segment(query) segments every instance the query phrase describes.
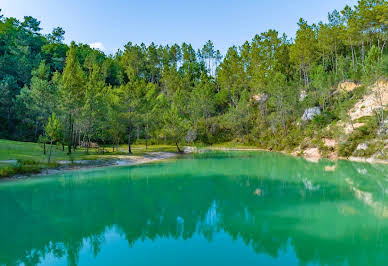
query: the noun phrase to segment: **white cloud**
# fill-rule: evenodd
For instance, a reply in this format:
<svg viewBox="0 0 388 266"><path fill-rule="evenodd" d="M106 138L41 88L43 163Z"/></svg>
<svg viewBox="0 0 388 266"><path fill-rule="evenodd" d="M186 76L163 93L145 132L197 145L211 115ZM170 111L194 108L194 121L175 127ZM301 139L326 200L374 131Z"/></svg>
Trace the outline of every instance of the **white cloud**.
<svg viewBox="0 0 388 266"><path fill-rule="evenodd" d="M104 51L105 49L104 45L100 42L96 42L89 44L90 47L96 49L100 49L98 50Z"/></svg>

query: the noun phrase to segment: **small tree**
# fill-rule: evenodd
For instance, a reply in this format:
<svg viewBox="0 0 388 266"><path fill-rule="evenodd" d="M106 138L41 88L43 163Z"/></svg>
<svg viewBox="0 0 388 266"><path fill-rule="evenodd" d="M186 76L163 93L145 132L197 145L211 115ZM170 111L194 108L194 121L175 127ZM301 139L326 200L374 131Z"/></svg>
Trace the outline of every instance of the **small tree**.
<svg viewBox="0 0 388 266"><path fill-rule="evenodd" d="M365 72L363 78L364 82L367 83L372 83L379 79L382 75L384 66L383 64L383 60L381 60L380 55L380 51L374 44L369 51L365 60Z"/></svg>
<svg viewBox="0 0 388 266"><path fill-rule="evenodd" d="M61 125L59 119L57 118L55 113L54 113L48 118L48 122L45 128L46 130L46 134L50 142L50 149L48 159L48 163L50 163L51 156L52 152L52 146L53 142L57 141L60 137L61 131Z"/></svg>
<svg viewBox="0 0 388 266"><path fill-rule="evenodd" d="M165 135L169 137L175 144L178 152L182 152L182 151L179 146L179 143L183 141L188 129L188 121L181 117L178 113L177 109L173 106L172 109L165 113L164 120L165 124L164 127L164 131Z"/></svg>

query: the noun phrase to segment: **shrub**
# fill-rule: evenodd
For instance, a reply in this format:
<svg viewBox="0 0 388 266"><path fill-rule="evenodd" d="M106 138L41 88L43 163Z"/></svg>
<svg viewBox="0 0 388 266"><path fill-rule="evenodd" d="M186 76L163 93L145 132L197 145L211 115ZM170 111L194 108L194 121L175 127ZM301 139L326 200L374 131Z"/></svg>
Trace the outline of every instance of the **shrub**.
<svg viewBox="0 0 388 266"><path fill-rule="evenodd" d="M377 123L375 119L374 118L370 118L365 125L359 128L355 129L344 143L340 144L339 149L339 155L341 156L348 157L352 155L355 151L357 147L359 144L367 141L372 139L376 137L377 127ZM371 151L367 153L373 152L371 147ZM366 152L363 156L367 156Z"/></svg>
<svg viewBox="0 0 388 266"><path fill-rule="evenodd" d="M319 127L319 128L323 128L330 124L333 121L338 119L336 115L332 112L328 111L324 111L319 115L315 116L313 120L312 119L313 124Z"/></svg>

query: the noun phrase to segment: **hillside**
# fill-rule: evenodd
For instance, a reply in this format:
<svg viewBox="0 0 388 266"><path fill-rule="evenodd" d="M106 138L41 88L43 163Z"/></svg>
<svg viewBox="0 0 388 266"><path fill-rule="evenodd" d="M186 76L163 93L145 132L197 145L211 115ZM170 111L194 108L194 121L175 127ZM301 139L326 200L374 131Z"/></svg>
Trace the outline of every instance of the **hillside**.
<svg viewBox="0 0 388 266"><path fill-rule="evenodd" d="M311 23L300 17L294 39L270 28L241 44L232 46L222 55L210 39L201 47L194 47L186 42L165 45L157 44L136 44L129 41L114 54L107 54L86 44L73 42L69 44L64 42L65 31L60 27L54 28L50 34L43 34L39 20L27 15L21 20L0 15L0 138L17 141L51 144L67 148L61 153L78 156L82 146L87 154L92 147L125 146L122 150L131 155L133 142L149 145L173 145L179 153L183 146L241 145L311 157L346 158L356 157L380 159L386 158L386 122L388 63L388 2L381 0L360 0L355 6L329 12L326 21Z"/></svg>
<svg viewBox="0 0 388 266"><path fill-rule="evenodd" d="M381 79L366 88L359 84L348 81L340 83L337 88L332 91L332 102L341 98L346 98L344 102L347 108L341 119L336 119L325 127L317 131L313 138L305 138L298 147L293 150L292 155L299 155L315 159L323 157L332 159L343 158L349 158L353 160L382 161L388 159L388 137L387 133L388 129L388 81L385 79ZM322 118L322 115L316 115L313 122Z"/></svg>

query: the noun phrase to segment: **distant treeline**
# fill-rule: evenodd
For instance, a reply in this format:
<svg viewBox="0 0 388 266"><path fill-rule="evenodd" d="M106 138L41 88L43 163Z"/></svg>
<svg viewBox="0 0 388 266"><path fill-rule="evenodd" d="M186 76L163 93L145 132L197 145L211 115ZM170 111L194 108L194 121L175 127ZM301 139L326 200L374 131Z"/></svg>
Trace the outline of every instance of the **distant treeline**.
<svg viewBox="0 0 388 266"><path fill-rule="evenodd" d="M138 140L156 143L166 142L175 144L190 143L202 143L209 144L234 140L279 149L295 145L306 132L343 118L346 98L333 96L332 90L340 81L351 80L368 84L388 73L387 33L388 23L388 2L383 0L360 0L354 8L347 6L341 11L335 10L328 14L328 22L310 25L303 18L299 20L295 40L272 30L259 34L239 47L232 46L223 57L210 40L197 51L188 43L161 46L153 43L137 45L129 42L113 55L108 55L87 45L72 42L70 46L63 43L65 31L58 26L48 35L41 34L40 21L27 15L22 22L12 17L0 16L0 138L35 141L52 141L68 145L68 153L82 141L91 141L103 144L116 144ZM305 108L319 106L322 111L320 118L306 126L297 123ZM302 91L306 96L301 98Z"/></svg>

